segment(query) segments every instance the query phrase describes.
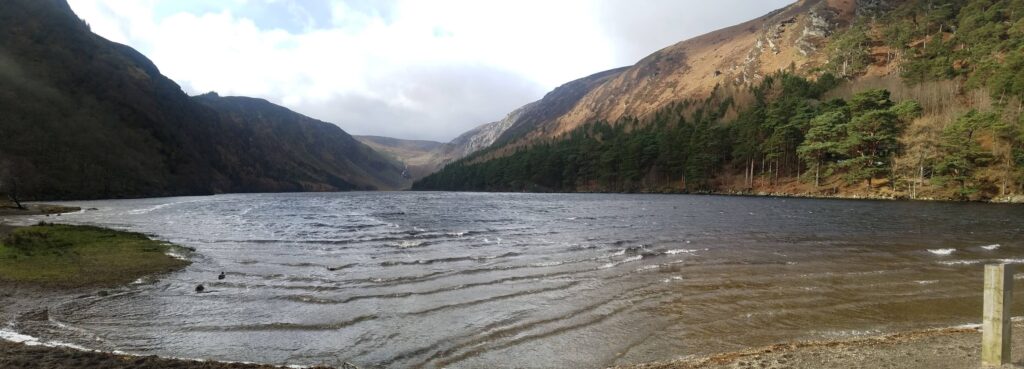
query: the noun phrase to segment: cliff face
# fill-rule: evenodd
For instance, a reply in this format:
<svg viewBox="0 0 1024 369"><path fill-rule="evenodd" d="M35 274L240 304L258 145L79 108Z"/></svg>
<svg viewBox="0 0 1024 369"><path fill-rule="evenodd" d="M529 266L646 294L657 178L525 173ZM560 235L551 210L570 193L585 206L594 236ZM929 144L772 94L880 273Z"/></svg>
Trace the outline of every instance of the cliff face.
<svg viewBox="0 0 1024 369"><path fill-rule="evenodd" d="M401 180L401 168L354 141L339 128L287 113L258 116L224 112L222 103L188 97L177 84L161 74L155 65L139 52L93 34L63 0L8 0L0 8L0 134L0 182L10 189L17 186L24 197L40 199L71 199L183 195L246 191L281 191L395 188ZM265 102L258 106L264 112L284 109ZM289 133L278 138L268 135L277 129ZM314 152L302 151L307 146L326 151Z"/></svg>
<svg viewBox="0 0 1024 369"><path fill-rule="evenodd" d="M517 123L526 113L538 108L539 102L533 102L517 109L510 113L501 120L481 125L457 137L450 142L438 152L443 164L445 163L462 158L474 152L487 148L496 142L500 136Z"/></svg>

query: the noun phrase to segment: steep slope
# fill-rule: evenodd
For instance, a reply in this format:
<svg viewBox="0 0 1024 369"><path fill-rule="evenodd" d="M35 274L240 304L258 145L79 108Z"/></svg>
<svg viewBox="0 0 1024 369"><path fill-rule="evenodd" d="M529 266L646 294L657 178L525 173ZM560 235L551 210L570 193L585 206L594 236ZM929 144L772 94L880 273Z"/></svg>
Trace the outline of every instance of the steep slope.
<svg viewBox="0 0 1024 369"><path fill-rule="evenodd" d="M0 111L4 117L0 129L0 158L29 195L64 198L205 193L227 190L231 182L201 159L212 154L212 147L195 144L208 138L184 127L217 119L213 112L195 107L176 84L161 75L155 66L144 57L128 47L106 41L91 33L63 1L11 0L0 7Z"/></svg>
<svg viewBox="0 0 1024 369"><path fill-rule="evenodd" d="M595 92L596 89L610 81L620 77L629 68L623 67L598 73L563 84L545 95L542 99L511 113L506 120L513 120L508 128L494 141L499 144L510 143L538 130L542 133L549 133L545 124L568 113L586 97Z"/></svg>
<svg viewBox="0 0 1024 369"><path fill-rule="evenodd" d="M192 98L197 102L217 112L223 122L218 143L220 158L233 158L219 169L233 180L233 191L240 192L269 191L326 191L364 189L398 189L406 184L400 165L352 137L335 125L310 118L264 100L246 97L220 97L212 92Z"/></svg>
<svg viewBox="0 0 1024 369"><path fill-rule="evenodd" d="M591 89L568 112L540 123L415 183L414 189L525 191L623 191L764 193L792 195L1021 201L1024 197L1024 50L1024 2L1016 0L962 0L937 2L926 0L804 0L760 18L669 46Z"/></svg>
<svg viewBox="0 0 1024 369"><path fill-rule="evenodd" d="M836 29L847 26L856 12L855 0L802 0L790 6L756 19L681 42L658 51L588 93L569 111L546 124L542 130L530 133L531 137L563 134L585 123L600 120L612 122L628 116L644 119L665 106L687 99L702 99L710 95L716 86L742 85L759 82L767 75L785 69L793 68L797 71L806 71L824 64L825 60L818 51L824 39Z"/></svg>
<svg viewBox="0 0 1024 369"><path fill-rule="evenodd" d="M717 88L750 85L779 70L789 69L804 72L820 67L827 62L821 50L828 37L836 30L849 26L858 9L877 8L886 1L844 0L801 0L795 4L742 24L709 33L662 49L631 66L606 71L570 82L552 91L541 100L516 110L504 120L468 132L464 136L475 137L477 130L484 127L501 134L493 140L480 140L488 145L469 145L468 149L449 157L457 159L496 143L516 147L538 140L562 135L586 123L598 121L614 122L625 117L648 118L664 107L690 99L703 99Z"/></svg>
<svg viewBox="0 0 1024 369"><path fill-rule="evenodd" d="M501 120L484 124L462 134L451 141L444 147L439 150L440 156L444 162L461 158L475 152L489 147L496 142L501 135L518 122L524 113L535 108L539 102L533 102L517 109L507 115Z"/></svg>
<svg viewBox="0 0 1024 369"><path fill-rule="evenodd" d="M515 140L567 112L583 97L596 87L627 69L619 68L581 78L562 85L551 91L539 100L525 105L509 113L501 120L484 124L462 134L446 144L441 144L426 151L427 146L420 141L411 141L369 136L358 138L378 151L386 152L408 166L408 176L414 180L424 177L441 169L447 164L465 157L473 153L495 146L502 146Z"/></svg>
<svg viewBox="0 0 1024 369"><path fill-rule="evenodd" d="M312 137L300 135L287 136L276 142L262 140L259 145L240 140L238 135L267 128L242 126L240 121L222 119L217 111L190 98L174 82L162 75L153 63L130 47L108 41L92 33L63 0L8 0L0 8L0 140L0 191L19 191L23 197L72 199L203 194L242 191L331 190L362 188L386 188L400 181L401 168L381 166L371 153L342 163L327 163L330 159L290 156L302 150L278 150L274 147L300 148ZM326 164L332 174L318 177L305 174L321 171ZM340 142L350 152L364 152L349 142ZM339 130L327 136L342 139L348 136ZM294 174L297 180L289 184L282 181Z"/></svg>
<svg viewBox="0 0 1024 369"><path fill-rule="evenodd" d="M598 73L569 82L552 90L539 100L523 106L511 112L502 120L482 125L461 135L442 148L439 155L445 163L462 158L473 153L495 145L500 146L511 143L538 129L543 129L544 124L564 114L595 88L623 72L627 68L619 68Z"/></svg>

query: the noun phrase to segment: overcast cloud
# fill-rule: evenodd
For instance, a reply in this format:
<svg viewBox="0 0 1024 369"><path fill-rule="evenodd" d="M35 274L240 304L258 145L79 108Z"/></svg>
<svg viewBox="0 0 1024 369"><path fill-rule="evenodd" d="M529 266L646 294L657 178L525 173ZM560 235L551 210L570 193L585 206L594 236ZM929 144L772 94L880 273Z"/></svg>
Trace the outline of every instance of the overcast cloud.
<svg viewBox="0 0 1024 369"><path fill-rule="evenodd" d="M134 47L152 59L165 75L177 81L189 95L215 91L223 95L240 95L264 98L315 118L337 124L350 133L446 141L475 126L502 118L507 112L539 98L562 83L600 71L631 64L658 49L693 36L745 21L787 5L791 0L719 0L714 2L691 0L509 0L222 0L70 0L71 7L103 37Z"/></svg>

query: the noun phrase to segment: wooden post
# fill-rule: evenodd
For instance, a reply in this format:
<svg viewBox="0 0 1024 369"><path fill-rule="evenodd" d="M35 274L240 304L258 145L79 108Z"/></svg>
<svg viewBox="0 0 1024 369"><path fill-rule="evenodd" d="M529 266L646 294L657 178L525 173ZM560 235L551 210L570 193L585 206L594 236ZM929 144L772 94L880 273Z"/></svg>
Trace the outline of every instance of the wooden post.
<svg viewBox="0 0 1024 369"><path fill-rule="evenodd" d="M984 295L982 331L982 366L1000 366L1011 362L1011 311L1013 280L1013 266L1004 264L998 265L986 265L984 271Z"/></svg>

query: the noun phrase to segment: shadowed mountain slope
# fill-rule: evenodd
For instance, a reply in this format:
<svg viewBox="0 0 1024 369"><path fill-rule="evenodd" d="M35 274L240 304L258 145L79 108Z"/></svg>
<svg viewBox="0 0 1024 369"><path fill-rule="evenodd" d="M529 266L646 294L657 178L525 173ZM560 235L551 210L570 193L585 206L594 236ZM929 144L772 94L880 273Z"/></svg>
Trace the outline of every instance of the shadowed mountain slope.
<svg viewBox="0 0 1024 369"><path fill-rule="evenodd" d="M402 182L401 167L348 136L342 129L304 117L271 104L188 97L176 83L161 74L152 62L132 48L109 41L92 33L63 0L8 0L0 8L0 167L0 192L15 192L28 199L75 199L208 194L230 192L374 189L398 188ZM246 104L260 111L238 112L235 108Z"/></svg>

